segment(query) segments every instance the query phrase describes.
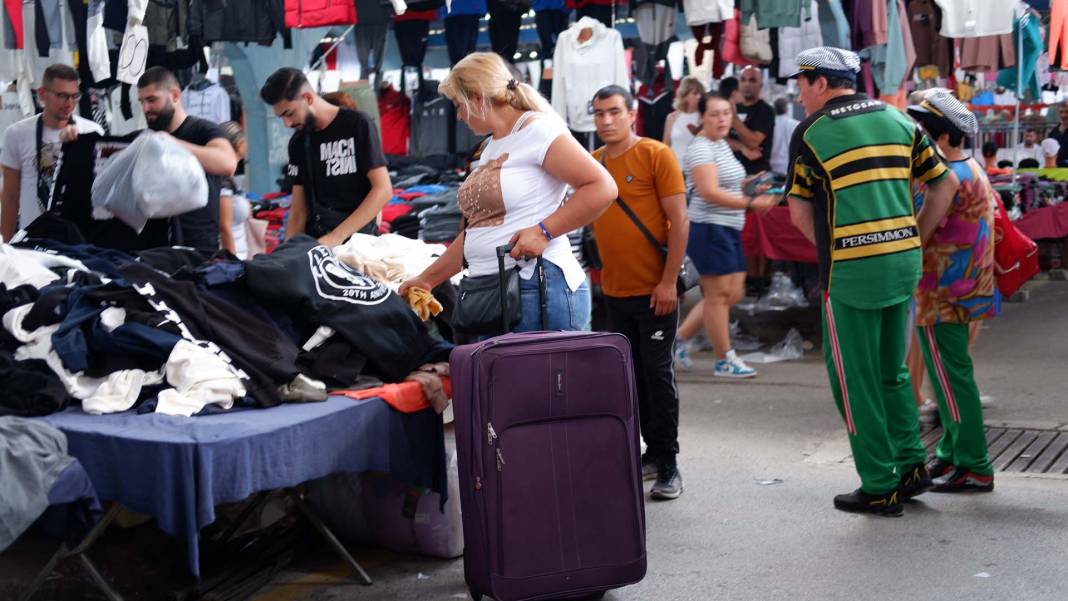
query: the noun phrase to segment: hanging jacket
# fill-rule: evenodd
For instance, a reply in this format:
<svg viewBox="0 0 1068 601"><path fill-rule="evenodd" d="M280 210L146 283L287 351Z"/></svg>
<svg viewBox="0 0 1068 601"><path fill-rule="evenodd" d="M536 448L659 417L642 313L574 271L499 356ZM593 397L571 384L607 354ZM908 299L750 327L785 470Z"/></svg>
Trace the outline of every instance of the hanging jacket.
<svg viewBox="0 0 1068 601"><path fill-rule="evenodd" d="M552 82L552 106L573 131L586 132L595 130L591 106L592 97L602 87L615 84L626 88L631 84L620 33L591 17L584 17L559 35L554 55L554 76ZM585 42L578 42L580 31L591 28L594 34Z"/></svg>
<svg viewBox="0 0 1068 601"><path fill-rule="evenodd" d="M270 43L284 28L284 0L191 0L188 28L190 36L206 42L224 41L229 42L241 42Z"/></svg>
<svg viewBox="0 0 1068 601"><path fill-rule="evenodd" d="M722 22L733 19L734 7L734 0L685 0L683 7L687 24L693 26Z"/></svg>
<svg viewBox="0 0 1068 601"><path fill-rule="evenodd" d="M346 25L356 23L355 3L351 0L285 0L284 11L284 23L287 28L306 28L337 25Z"/></svg>

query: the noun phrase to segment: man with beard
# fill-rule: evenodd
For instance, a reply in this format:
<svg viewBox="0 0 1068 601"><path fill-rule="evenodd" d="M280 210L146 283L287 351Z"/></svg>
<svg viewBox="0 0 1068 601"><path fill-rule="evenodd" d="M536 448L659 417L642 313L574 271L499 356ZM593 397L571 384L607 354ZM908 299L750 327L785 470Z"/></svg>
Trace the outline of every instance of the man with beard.
<svg viewBox="0 0 1068 601"><path fill-rule="evenodd" d="M286 229L287 239L301 233L316 237L322 244L332 247L342 244L355 233L373 234L376 229L376 217L392 196L392 188L378 132L372 119L365 113L332 105L313 91L303 73L299 69L281 68L271 75L261 90L261 97L283 121L286 127L296 130L290 140L288 175L293 180L292 203Z"/></svg>
<svg viewBox="0 0 1068 601"><path fill-rule="evenodd" d="M53 64L44 71L41 87L37 91L43 112L11 125L4 134L0 163L3 173L3 189L0 195L0 234L6 242L20 229L25 228L39 216L52 208L56 193L55 179L60 161L62 145L78 138L79 134L104 133L97 124L74 114L81 96L78 72L68 65Z"/></svg>
<svg viewBox="0 0 1068 601"><path fill-rule="evenodd" d="M176 244L212 253L219 249L220 192L222 178L232 176L236 170L237 158L230 143L216 124L187 114L181 103L181 88L175 76L165 68L153 67L145 71L138 82L138 97L150 129L172 137L195 156L204 169L208 184L208 201L205 207L181 215L170 220L152 220L141 235L146 246Z"/></svg>
<svg viewBox="0 0 1068 601"><path fill-rule="evenodd" d="M736 104L736 112L733 119L731 139L727 142L749 175L769 170L775 123L775 113L771 106L762 99L763 89L763 74L759 68L747 65L742 71L739 78L739 90L743 100Z"/></svg>

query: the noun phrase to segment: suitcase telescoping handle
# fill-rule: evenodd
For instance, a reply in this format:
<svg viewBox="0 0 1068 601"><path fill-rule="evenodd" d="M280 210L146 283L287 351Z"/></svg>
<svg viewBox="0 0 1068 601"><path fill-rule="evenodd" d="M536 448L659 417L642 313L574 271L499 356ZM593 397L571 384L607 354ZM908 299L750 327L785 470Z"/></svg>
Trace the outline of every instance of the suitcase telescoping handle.
<svg viewBox="0 0 1068 601"><path fill-rule="evenodd" d="M497 246L496 252L499 270L499 279L501 306L502 334L508 333L510 329L506 307L507 291L505 272L505 256L509 255L513 248L511 244ZM542 330L548 330L547 298L543 256L538 256L536 265L539 288L540 312L540 324Z"/></svg>

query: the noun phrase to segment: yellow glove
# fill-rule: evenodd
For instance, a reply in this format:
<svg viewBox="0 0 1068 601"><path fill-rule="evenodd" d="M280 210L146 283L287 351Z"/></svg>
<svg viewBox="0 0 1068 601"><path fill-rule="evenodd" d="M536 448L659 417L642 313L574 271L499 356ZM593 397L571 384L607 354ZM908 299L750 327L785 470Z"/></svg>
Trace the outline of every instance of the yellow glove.
<svg viewBox="0 0 1068 601"><path fill-rule="evenodd" d="M443 309L441 304L429 291L416 287L408 289L406 300L422 321L428 321L431 317L439 315Z"/></svg>

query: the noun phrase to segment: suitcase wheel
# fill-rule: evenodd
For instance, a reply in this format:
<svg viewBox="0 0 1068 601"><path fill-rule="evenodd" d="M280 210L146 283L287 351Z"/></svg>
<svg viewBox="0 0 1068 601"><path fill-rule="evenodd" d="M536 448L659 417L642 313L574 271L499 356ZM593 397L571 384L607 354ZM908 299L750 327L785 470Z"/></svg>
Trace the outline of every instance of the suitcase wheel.
<svg viewBox="0 0 1068 601"><path fill-rule="evenodd" d="M473 601L481 601L484 595L474 587L469 587L469 593Z"/></svg>

